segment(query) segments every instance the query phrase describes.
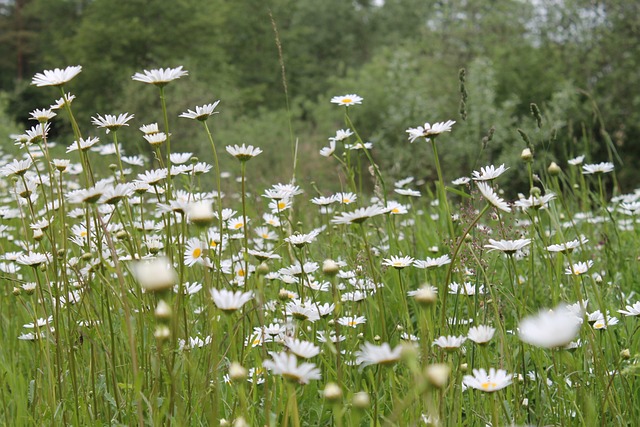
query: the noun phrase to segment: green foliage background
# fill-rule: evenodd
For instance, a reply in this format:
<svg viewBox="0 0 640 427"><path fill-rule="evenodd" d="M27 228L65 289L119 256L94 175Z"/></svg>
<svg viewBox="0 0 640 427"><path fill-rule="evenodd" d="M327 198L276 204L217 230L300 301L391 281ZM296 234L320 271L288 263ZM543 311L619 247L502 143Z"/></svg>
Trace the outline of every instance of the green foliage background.
<svg viewBox="0 0 640 427"><path fill-rule="evenodd" d="M58 94L28 86L33 74L49 68L80 64L84 69L68 88L78 95L75 108L86 125L92 115L130 112L150 123L159 111L155 94L129 77L144 69L184 65L191 75L168 88L169 106L174 117L188 108L222 99L214 127L218 144L246 143L261 146L269 158L260 174L269 182L290 180L294 143L297 139L300 161L311 166L298 172L298 180L311 180L336 187L335 168L317 153L337 129L346 127L328 101L334 94L357 93L366 100L352 113L362 137L374 143L373 157L396 179L409 175L428 181L435 177L426 147L408 145L405 129L429 122L451 119L459 121L447 147L440 151L446 179L453 179L473 167L514 161L525 145L517 129L525 131L535 148L551 140L550 154L536 161L564 165L567 158L584 153L594 153L591 162L605 161L613 147L627 165L639 162L640 110L640 25L640 3L628 0L501 1L431 0L387 0L383 2L331 0L209 0L9 0L0 5L0 90L6 106L1 118L0 137L7 142L9 132L33 125L26 120L30 111L50 105ZM183 151L198 153L205 143L193 127L175 118L174 139ZM139 122L123 133L125 150L130 154L148 151L137 129ZM626 167L619 175L622 186L638 183L637 171ZM466 69L464 120L461 114L459 69ZM539 129L529 111L532 102L541 109L545 126ZM513 174L512 191L527 191L524 175ZM286 93L284 89L278 42L286 72ZM482 141L493 127L493 136L484 149Z"/></svg>

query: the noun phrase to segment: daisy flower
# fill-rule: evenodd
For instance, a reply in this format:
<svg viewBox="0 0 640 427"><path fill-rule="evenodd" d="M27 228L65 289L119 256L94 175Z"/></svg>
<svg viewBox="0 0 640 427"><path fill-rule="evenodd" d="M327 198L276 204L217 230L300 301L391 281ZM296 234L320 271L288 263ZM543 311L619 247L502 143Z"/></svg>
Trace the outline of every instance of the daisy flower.
<svg viewBox="0 0 640 427"><path fill-rule="evenodd" d="M319 154L324 157L330 157L334 154L336 147L336 143L333 139L329 141L329 145L328 147L324 147L320 150Z"/></svg>
<svg viewBox="0 0 640 427"><path fill-rule="evenodd" d="M36 109L30 113L30 115L29 119L39 121L37 122L44 123L48 121L57 115L55 112L53 112L51 108L47 109Z"/></svg>
<svg viewBox="0 0 640 427"><path fill-rule="evenodd" d="M527 317L520 321L518 329L518 336L524 342L538 347L549 348L563 347L575 339L580 329L582 323L581 318L576 316L575 312L571 310L565 305L561 305L552 310L542 310L538 314Z"/></svg>
<svg viewBox="0 0 640 427"><path fill-rule="evenodd" d="M343 204L349 204L354 203L357 199L357 195L353 193L339 192L334 195L337 201Z"/></svg>
<svg viewBox="0 0 640 427"><path fill-rule="evenodd" d="M363 98L355 94L348 94L343 96L336 96L332 97L330 102L342 106L350 106L354 105L361 104L363 100Z"/></svg>
<svg viewBox="0 0 640 427"><path fill-rule="evenodd" d="M402 269L411 265L414 261L413 257L407 256L398 256L392 255L390 259L383 259L382 265L390 266L396 269Z"/></svg>
<svg viewBox="0 0 640 427"><path fill-rule="evenodd" d="M468 184L471 180L469 177L460 177L450 182L454 185L459 186Z"/></svg>
<svg viewBox="0 0 640 427"><path fill-rule="evenodd" d="M570 253L575 249L587 243L588 239L581 237L578 241L578 238L568 242L557 244L553 244L546 247L547 251L552 252Z"/></svg>
<svg viewBox="0 0 640 427"><path fill-rule="evenodd" d="M168 258L164 257L159 257L154 259L135 262L131 267L133 275L137 280L142 288L147 291L163 291L171 288L178 282L178 277Z"/></svg>
<svg viewBox="0 0 640 427"><path fill-rule="evenodd" d="M473 180L478 181L489 181L493 180L497 178L507 170L510 169L507 167L506 169L504 163L502 165L496 168L495 166L491 165L484 167L482 167L480 172L474 170L472 173Z"/></svg>
<svg viewBox="0 0 640 427"><path fill-rule="evenodd" d="M239 309L247 302L253 298L253 291L246 292L238 291L234 292L224 289L220 290L213 288L210 292L215 305L220 309L226 312L233 312Z"/></svg>
<svg viewBox="0 0 640 427"><path fill-rule="evenodd" d="M285 338L284 342L290 352L295 354L296 356L307 359L317 356L320 352L320 348L312 343L310 342L297 339L289 338Z"/></svg>
<svg viewBox="0 0 640 427"><path fill-rule="evenodd" d="M163 132L157 132L153 133L149 133L142 136L151 146L156 146L160 145L166 141L167 140L167 136L168 135Z"/></svg>
<svg viewBox="0 0 640 427"><path fill-rule="evenodd" d="M343 317L342 317L337 320L340 325L344 326L348 326L354 328L361 324L367 323L367 319L363 316L345 316Z"/></svg>
<svg viewBox="0 0 640 427"><path fill-rule="evenodd" d="M449 294L455 294L471 296L478 294L484 294L484 287L485 286L481 285L477 287L473 284L469 282L465 282L462 286L456 282L452 282L449 286Z"/></svg>
<svg viewBox="0 0 640 427"><path fill-rule="evenodd" d="M200 121L206 121L210 116L214 114L218 114L218 112L214 111L217 106L220 102L220 99L212 104L206 104L202 106L196 106L194 111L188 109L188 111L181 114L178 116L180 117L192 119Z"/></svg>
<svg viewBox="0 0 640 427"><path fill-rule="evenodd" d="M104 116L104 117L98 114L97 117L92 117L92 124L93 124L100 128L107 128L106 133L117 130L123 126L129 126L127 122L131 120L135 116L124 113L117 116L108 114Z"/></svg>
<svg viewBox="0 0 640 427"><path fill-rule="evenodd" d="M640 316L640 301L638 302L637 302L632 305L626 305L625 310L618 310L618 312L625 315L626 316Z"/></svg>
<svg viewBox="0 0 640 427"><path fill-rule="evenodd" d="M395 188L394 191L395 192L401 195L413 197L419 197L422 195L419 191L411 189L399 188Z"/></svg>
<svg viewBox="0 0 640 427"><path fill-rule="evenodd" d="M50 86L61 86L63 85L72 79L82 71L82 66L78 65L76 66L69 66L64 69L55 68L54 70L45 70L41 73L36 73L32 80L31 84L39 87Z"/></svg>
<svg viewBox="0 0 640 427"><path fill-rule="evenodd" d="M13 159L11 163L6 164L4 167L0 168L0 175L5 176L15 175L20 176L24 175L27 171L33 164L31 158L26 159L22 160Z"/></svg>
<svg viewBox="0 0 640 427"><path fill-rule="evenodd" d="M380 215L385 213L386 209L380 206L375 205L363 208L359 208L352 212L343 212L339 215L334 218L330 221L335 224L358 224L364 222L365 220L374 216Z"/></svg>
<svg viewBox="0 0 640 427"><path fill-rule="evenodd" d="M198 263L203 263L203 253L206 248L206 244L196 238L191 238L186 244L184 256L184 261L185 265L190 267Z"/></svg>
<svg viewBox="0 0 640 427"><path fill-rule="evenodd" d="M298 366L296 355L283 352L280 353L271 353L272 360L267 360L263 362L263 366L275 375L281 375L288 380L302 384L306 384L311 380L317 380L321 379L321 373L314 363L303 363Z"/></svg>
<svg viewBox="0 0 640 427"><path fill-rule="evenodd" d="M537 196L531 195L527 198L521 198L514 203L515 206L520 208L524 211L531 208L536 209L542 209L547 208L550 201L555 199L556 195L553 193L548 193L541 196Z"/></svg>
<svg viewBox="0 0 640 427"><path fill-rule="evenodd" d="M508 204L503 199L498 196L490 185L484 182L480 181L477 182L477 186L484 198L492 205L497 208L506 212L511 212L511 209Z"/></svg>
<svg viewBox="0 0 640 427"><path fill-rule="evenodd" d="M92 138L90 137L85 139L82 138L78 141L74 141L71 145L67 147L66 153L68 153L79 150L83 151L87 150L99 142L99 137L94 137Z"/></svg>
<svg viewBox="0 0 640 427"><path fill-rule="evenodd" d="M143 70L143 73L135 73L132 77L133 80L151 84L161 87L178 78L188 75L188 71L181 69L184 67L180 66L176 68L164 68L148 70Z"/></svg>
<svg viewBox="0 0 640 427"><path fill-rule="evenodd" d="M410 128L405 131L409 134L409 140L411 144L418 138L423 137L427 139L431 136L437 136L444 132L450 132L452 127L456 122L451 120L444 122L437 122L432 125L428 123L425 123L424 126L419 126L416 128Z"/></svg>
<svg viewBox="0 0 640 427"><path fill-rule="evenodd" d="M463 378L463 384L468 387L487 392L492 392L500 390L511 384L512 383L513 374L507 374L506 370L491 368L487 375L486 369L473 369L473 375L465 375Z"/></svg>
<svg viewBox="0 0 640 427"><path fill-rule="evenodd" d="M597 164L586 164L582 166L582 173L586 175L590 174L594 174L607 173L614 171L614 164L610 162L602 162Z"/></svg>
<svg viewBox="0 0 640 427"><path fill-rule="evenodd" d="M478 344L485 344L489 342L492 338L495 332L495 328L485 325L478 325L480 326L471 327L468 332L468 339Z"/></svg>
<svg viewBox="0 0 640 427"><path fill-rule="evenodd" d="M432 345L436 346L436 345L442 348L447 351L452 351L457 349L466 341L467 337L463 336L442 336L433 341Z"/></svg>
<svg viewBox="0 0 640 427"><path fill-rule="evenodd" d="M379 346L368 342L365 342L355 354L356 356L356 362L360 367L361 369L367 366L376 364L387 365L392 364L400 360L401 356L402 347L399 345L392 349L388 343L383 343Z"/></svg>
<svg viewBox="0 0 640 427"><path fill-rule="evenodd" d="M331 141L338 142L345 140L354 134L350 129L341 129L336 131L336 135L333 137L328 139Z"/></svg>
<svg viewBox="0 0 640 427"><path fill-rule="evenodd" d="M300 248L306 245L313 242L319 234L319 231L315 230L311 232L306 234L295 234L283 239L287 242L299 248Z"/></svg>
<svg viewBox="0 0 640 427"><path fill-rule="evenodd" d="M576 166L582 164L585 158L585 155L581 155L574 158L568 160L567 163L571 165Z"/></svg>
<svg viewBox="0 0 640 427"><path fill-rule="evenodd" d="M241 161L247 161L263 152L259 147L253 147L252 145L246 146L244 144L241 146L236 145L232 146L227 146L226 149L227 152Z"/></svg>
<svg viewBox="0 0 640 427"><path fill-rule="evenodd" d="M311 303L312 304L303 303L299 300L295 300L287 303L285 307L285 310L288 315L290 315L296 319L303 321L307 320L311 322L314 322L320 319L320 314L315 304Z"/></svg>
<svg viewBox="0 0 640 427"><path fill-rule="evenodd" d="M504 240L499 240L489 239L489 244L483 246L491 251L497 250L509 255L513 254L527 246L531 243L531 239L527 238L528 239Z"/></svg>
<svg viewBox="0 0 640 427"><path fill-rule="evenodd" d="M586 273L593 265L593 261L591 260L586 261L588 262L578 262L573 264L569 267L565 269L565 274L568 275L580 275Z"/></svg>
<svg viewBox="0 0 640 427"><path fill-rule="evenodd" d="M414 267L424 269L433 268L443 266L451 263L451 259L449 255L445 253L445 255L435 258L427 257L426 260L416 260L413 262Z"/></svg>

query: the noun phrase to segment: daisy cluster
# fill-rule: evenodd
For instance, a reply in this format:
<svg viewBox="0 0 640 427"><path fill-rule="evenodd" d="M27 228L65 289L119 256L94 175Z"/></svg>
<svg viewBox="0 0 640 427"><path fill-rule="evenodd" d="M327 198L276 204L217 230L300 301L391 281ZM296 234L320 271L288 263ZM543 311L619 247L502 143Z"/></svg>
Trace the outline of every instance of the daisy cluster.
<svg viewBox="0 0 640 427"><path fill-rule="evenodd" d="M75 394L87 399L98 389L113 402L94 408L99 420L118 410L123 424L132 423L141 411L160 424L169 422L153 412L151 401L180 410L206 401L217 421L237 416L236 408L256 424L287 424L290 416L312 423L319 393L336 404L351 399L334 417L350 411L355 420L362 412L393 424L438 423L451 413L465 425L483 422L558 424L586 416L586 409L571 404L579 390L616 393L622 381L637 391L637 385L625 376L637 371L637 359L623 351L639 340L627 331L638 327L640 304L627 282L634 276L615 273L616 251L635 237L640 206L640 191L611 198L597 209L568 211L563 190L543 181L527 195L506 195L501 183L516 165L486 165L452 181L461 199L441 200L430 184L407 176L386 187L371 143L363 141L346 111L357 109L365 100L354 93L330 99L346 112L350 129L338 129L319 154L340 168L345 184L341 191L322 191L294 181L247 190L248 162L259 162L264 147L236 143L218 151L206 123L224 112L219 101L186 109L179 117L204 127L213 149L208 160L196 159L190 151L170 152L170 122L147 123L130 113L96 114L89 123L80 123L65 148L50 141L51 118L66 114L73 122L73 95L61 89L82 72L79 66L37 73L33 85L58 87L64 97L31 114L38 124L13 137L21 155L2 154L0 185L5 190L0 215L2 249L0 268L18 302L10 311L21 325L7 329L10 339L37 343L45 378L58 378L62 401ZM422 140L437 144L454 132L456 121L448 120L408 128L408 150L420 150ZM163 92L166 85L189 74L179 67L138 72L131 78ZM217 151L236 162L237 187L221 191ZM567 161L582 179L614 172L613 163L582 164L584 157ZM377 181L375 196L362 191L355 165L368 162ZM132 127L148 154L140 155L118 141L117 133ZM65 371L81 378L72 393ZM557 407L547 411L550 396L562 395ZM608 404L624 412L615 393ZM502 393L497 400L487 400L482 393ZM107 173L98 167L100 162L114 165ZM39 380L32 385L42 392L47 386Z"/></svg>

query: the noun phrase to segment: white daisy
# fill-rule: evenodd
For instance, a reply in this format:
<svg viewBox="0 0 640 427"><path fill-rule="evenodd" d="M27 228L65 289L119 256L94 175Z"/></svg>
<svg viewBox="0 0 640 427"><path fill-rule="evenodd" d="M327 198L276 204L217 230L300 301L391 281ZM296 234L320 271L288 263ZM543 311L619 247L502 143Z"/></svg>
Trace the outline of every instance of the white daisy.
<svg viewBox="0 0 640 427"><path fill-rule="evenodd" d="M218 114L218 112L214 111L217 106L220 102L219 100L211 104L206 104L202 106L196 106L194 111L188 109L188 111L181 114L178 116L180 117L192 119L200 121L204 121L208 119L212 114Z"/></svg>
<svg viewBox="0 0 640 427"><path fill-rule="evenodd" d="M321 379L321 373L314 363L303 363L298 366L296 355L284 352L279 353L271 353L272 360L267 360L263 362L263 366L269 370L275 375L280 375L289 380L302 384L306 384L311 380L317 380Z"/></svg>
<svg viewBox="0 0 640 427"><path fill-rule="evenodd" d="M360 369L367 366L376 364L387 365L397 362L401 357L402 347L399 345L392 349L388 343L383 343L379 346L368 342L365 342L355 354L356 356L356 363L360 365Z"/></svg>
<svg viewBox="0 0 640 427"><path fill-rule="evenodd" d="M511 209L508 204L503 199L498 196L490 185L484 182L480 181L477 182L477 186L484 198L492 205L497 208L506 212L511 212Z"/></svg>
<svg viewBox="0 0 640 427"><path fill-rule="evenodd" d="M220 309L226 312L233 312L239 309L247 302L253 298L253 291L245 292L239 291L233 292L226 289L219 290L214 288L210 292L215 305Z"/></svg>
<svg viewBox="0 0 640 427"><path fill-rule="evenodd" d="M39 87L48 86L59 86L63 85L72 79L82 71L82 66L78 65L79 66L69 66L64 69L55 68L54 70L45 70L41 73L36 73L32 80L31 84Z"/></svg>
<svg viewBox="0 0 640 427"><path fill-rule="evenodd" d="M363 100L363 98L355 94L348 94L343 96L336 96L332 97L330 102L342 106L350 106L354 105L361 104Z"/></svg>
<svg viewBox="0 0 640 427"><path fill-rule="evenodd" d="M577 317L576 314L565 305L560 305L553 310L542 310L536 315L527 317L520 321L518 332L519 338L524 342L538 347L549 348L563 347L575 339L580 329L582 323L581 318Z"/></svg>
<svg viewBox="0 0 640 427"><path fill-rule="evenodd" d="M226 149L227 152L241 161L246 161L262 153L261 149L257 147L253 147L252 145L247 146L244 144L241 146L236 145L232 146L227 146Z"/></svg>
<svg viewBox="0 0 640 427"><path fill-rule="evenodd" d="M492 392L500 390L512 384L513 374L507 374L506 370L491 368L487 375L486 369L473 369L473 375L465 375L463 378L463 384L469 387L486 392Z"/></svg>
<svg viewBox="0 0 640 427"><path fill-rule="evenodd" d="M181 69L184 67L180 66L176 68L164 68L148 70L143 70L143 73L135 73L132 77L133 80L151 84L161 87L178 78L188 75L188 71Z"/></svg>
<svg viewBox="0 0 640 427"><path fill-rule="evenodd" d="M482 167L480 172L474 170L472 173L473 180L478 181L490 181L497 178L507 170L510 169L507 167L506 169L504 163L498 167L491 165L484 167Z"/></svg>
<svg viewBox="0 0 640 427"><path fill-rule="evenodd" d="M586 164L582 166L582 173L586 175L590 174L594 174L607 173L614 171L614 164L610 162L602 162L597 164Z"/></svg>
<svg viewBox="0 0 640 427"><path fill-rule="evenodd" d="M444 122L437 122L432 124L426 123L422 126L418 126L417 128L410 128L405 131L409 134L409 140L412 144L417 138L423 137L428 140L430 136L437 136L444 132L450 132L452 127L456 122L451 120Z"/></svg>

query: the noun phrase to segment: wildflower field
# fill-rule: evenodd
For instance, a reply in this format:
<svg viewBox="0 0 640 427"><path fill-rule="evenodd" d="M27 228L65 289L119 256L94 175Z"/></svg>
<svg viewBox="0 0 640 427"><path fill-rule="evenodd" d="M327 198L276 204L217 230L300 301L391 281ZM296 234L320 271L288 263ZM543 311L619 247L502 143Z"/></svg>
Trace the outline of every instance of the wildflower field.
<svg viewBox="0 0 640 427"><path fill-rule="evenodd" d="M0 425L277 426L329 425L344 426L506 426L637 426L640 421L640 336L638 283L640 190L621 195L616 174L619 162L612 147L607 158L593 158L590 152L575 152L567 164L533 167L549 144L523 133L520 163L493 165L481 158L467 176L452 176L440 167L439 157L460 124L446 118L425 116L426 123L407 123L406 149L438 172L436 182L422 182L412 177L394 181L376 162L376 153L352 114L366 99L350 94L329 99L344 125L318 153L316 161L340 165L339 192L328 191L294 176L305 164L294 164L291 182L262 184L252 176L252 165L261 161L260 141L217 141L216 114L224 112L224 99L188 109L178 117L168 116L166 88L189 76L183 67L147 70L131 77L157 93L163 120L152 124L134 113L96 114L89 123L77 123L73 111L73 78L83 70L76 66L36 73L31 83L54 95L51 106L31 113L35 126L14 138L20 154L3 154L0 171L3 202L0 212L1 252ZM179 135L172 136L171 125L179 120L191 120L210 149L207 158L181 152ZM127 154L118 141L118 130L125 126L140 128L139 138L149 145L149 157ZM66 147L50 143L51 119L57 115L69 122L74 142ZM514 169L526 169L530 185L518 195L500 190ZM218 167L221 156L238 159L230 177ZM542 126L539 109L532 104L532 119Z"/></svg>

